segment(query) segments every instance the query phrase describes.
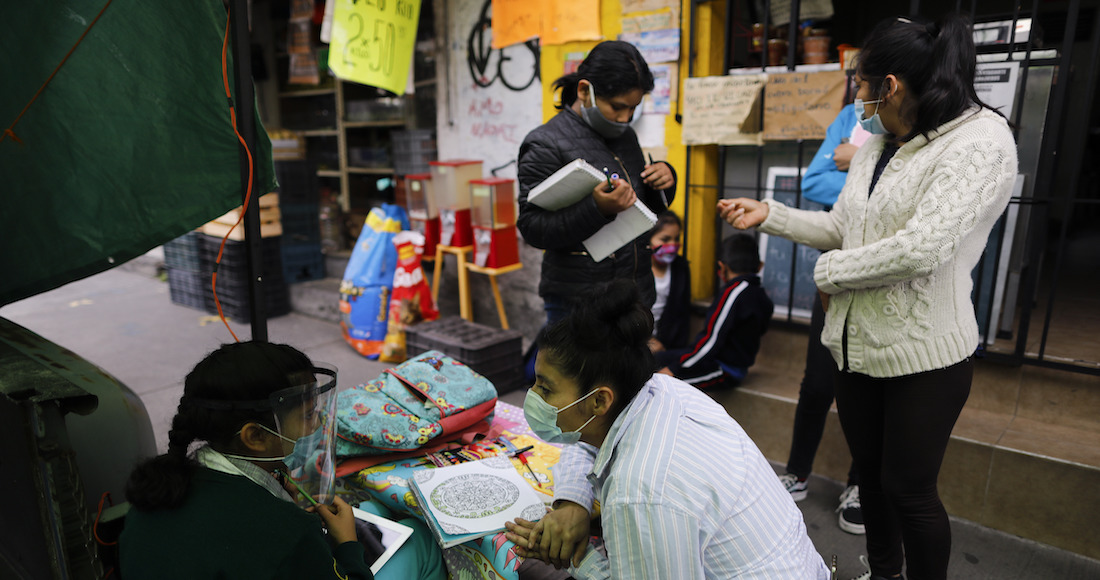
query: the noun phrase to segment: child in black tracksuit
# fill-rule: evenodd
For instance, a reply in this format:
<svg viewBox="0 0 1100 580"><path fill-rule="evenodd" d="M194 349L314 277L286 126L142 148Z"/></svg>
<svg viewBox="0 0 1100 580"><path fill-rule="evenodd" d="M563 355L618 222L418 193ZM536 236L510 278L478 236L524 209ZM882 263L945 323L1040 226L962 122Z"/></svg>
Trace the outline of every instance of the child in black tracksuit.
<svg viewBox="0 0 1100 580"><path fill-rule="evenodd" d="M732 386L740 383L755 360L761 339L773 314L774 306L762 286L758 273L762 266L756 241L749 234L734 234L724 240L718 266L718 274L724 285L707 312L704 328L689 347L658 352L656 356L661 370L701 389L723 384Z"/></svg>

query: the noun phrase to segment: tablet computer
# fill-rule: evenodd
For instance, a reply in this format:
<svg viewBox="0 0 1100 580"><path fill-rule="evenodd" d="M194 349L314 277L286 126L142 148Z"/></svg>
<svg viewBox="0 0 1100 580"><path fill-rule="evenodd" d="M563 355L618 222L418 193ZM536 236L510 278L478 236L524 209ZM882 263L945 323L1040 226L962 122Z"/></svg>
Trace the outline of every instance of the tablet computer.
<svg viewBox="0 0 1100 580"><path fill-rule="evenodd" d="M413 534L413 529L405 525L362 510L358 508L353 508L353 514L358 521L373 525L381 536L380 538L375 537L384 550L375 560L370 567L372 574L376 574L400 547Z"/></svg>

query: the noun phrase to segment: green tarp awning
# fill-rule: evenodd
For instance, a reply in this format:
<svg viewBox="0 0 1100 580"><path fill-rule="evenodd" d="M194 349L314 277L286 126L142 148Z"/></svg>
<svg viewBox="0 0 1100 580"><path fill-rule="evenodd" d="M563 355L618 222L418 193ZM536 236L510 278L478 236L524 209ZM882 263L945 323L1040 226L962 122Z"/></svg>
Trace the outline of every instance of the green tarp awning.
<svg viewBox="0 0 1100 580"><path fill-rule="evenodd" d="M221 52L227 14L221 0L197 0L182 2L114 0L68 60L14 128L15 140L10 134L0 142L0 306L113 267L201 225L241 203L238 141L230 124L228 103L224 93ZM0 131L9 127L108 0L39 0L31 2L2 2L0 10ZM275 190L269 142L257 119L255 195ZM229 62L229 87L233 90L233 62Z"/></svg>

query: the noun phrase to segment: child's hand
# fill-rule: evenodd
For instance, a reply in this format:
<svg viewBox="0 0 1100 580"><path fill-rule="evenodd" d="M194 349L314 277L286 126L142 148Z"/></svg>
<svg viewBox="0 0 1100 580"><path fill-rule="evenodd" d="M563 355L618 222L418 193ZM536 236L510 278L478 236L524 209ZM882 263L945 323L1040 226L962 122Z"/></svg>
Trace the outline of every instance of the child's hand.
<svg viewBox="0 0 1100 580"><path fill-rule="evenodd" d="M322 505L310 507L306 510L316 513L320 516L336 544L340 544L351 541L357 541L354 515L351 506L338 496L335 496L332 505Z"/></svg>

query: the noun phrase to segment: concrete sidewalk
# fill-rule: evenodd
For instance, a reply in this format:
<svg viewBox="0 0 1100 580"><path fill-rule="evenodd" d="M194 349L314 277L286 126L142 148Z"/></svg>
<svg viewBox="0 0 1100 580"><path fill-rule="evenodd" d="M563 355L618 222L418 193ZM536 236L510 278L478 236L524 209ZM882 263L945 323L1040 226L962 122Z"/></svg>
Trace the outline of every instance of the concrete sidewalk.
<svg viewBox="0 0 1100 580"><path fill-rule="evenodd" d="M205 313L170 303L167 284L143 272L116 269L1 308L1 315L77 353L125 383L139 395L147 407L160 451L166 450L168 428L182 390L183 377L204 355L233 338L220 320ZM973 580L1100 579L1100 562L953 518L953 544L949 578ZM363 359L346 345L336 324L294 313L269 320L269 341L290 343L316 360L337 365L341 387L348 387L374 378L389 365ZM814 476L811 480L809 497L800 503L811 538L828 563L832 553L838 557L838 579L849 579L863 572L857 556L864 553L864 538L839 531L834 511L842 483ZM251 333L247 324L230 323L239 338L246 341ZM522 406L523 389L503 396L502 400Z"/></svg>

